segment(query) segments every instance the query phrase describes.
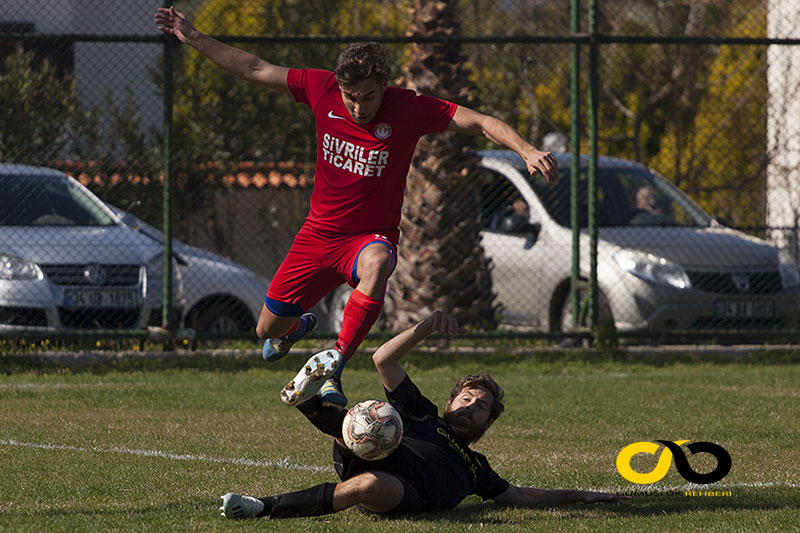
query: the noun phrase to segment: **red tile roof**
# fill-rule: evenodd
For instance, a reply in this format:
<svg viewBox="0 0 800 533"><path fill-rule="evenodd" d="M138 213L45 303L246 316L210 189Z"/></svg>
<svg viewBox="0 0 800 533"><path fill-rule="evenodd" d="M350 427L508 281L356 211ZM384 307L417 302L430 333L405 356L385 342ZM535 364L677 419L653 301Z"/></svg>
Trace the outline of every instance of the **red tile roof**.
<svg viewBox="0 0 800 533"><path fill-rule="evenodd" d="M207 180L210 184L215 183L226 186L235 186L241 188L254 188L261 189L267 187L275 188L285 186L292 188L313 186L313 165L307 164L284 162L274 162L259 164L252 161L245 161L234 164L223 171L221 164L216 162L200 163L194 169L207 173ZM155 176L142 174L140 165L126 163L102 164L98 162L79 162L57 161L48 165L70 174L86 186L110 184L114 185L124 182L136 184L148 184L155 180L163 183L163 172ZM180 169L175 169L175 179L179 188L186 174Z"/></svg>

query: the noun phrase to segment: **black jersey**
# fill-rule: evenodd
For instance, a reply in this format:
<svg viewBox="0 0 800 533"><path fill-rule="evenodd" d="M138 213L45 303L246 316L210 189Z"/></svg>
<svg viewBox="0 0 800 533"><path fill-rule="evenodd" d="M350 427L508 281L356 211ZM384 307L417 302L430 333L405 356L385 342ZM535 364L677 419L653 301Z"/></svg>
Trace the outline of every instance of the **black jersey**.
<svg viewBox="0 0 800 533"><path fill-rule="evenodd" d="M509 483L494 472L483 455L471 450L466 442L459 438L439 416L437 407L421 393L407 375L403 382L393 391L386 391L388 400L400 414L403 421L404 433L400 446L394 453L385 459L377 461L364 461L348 452L340 474L344 479L365 471L383 471L404 479L417 490L425 510L441 510L456 507L467 495L475 494L485 499L495 498L509 487Z"/></svg>

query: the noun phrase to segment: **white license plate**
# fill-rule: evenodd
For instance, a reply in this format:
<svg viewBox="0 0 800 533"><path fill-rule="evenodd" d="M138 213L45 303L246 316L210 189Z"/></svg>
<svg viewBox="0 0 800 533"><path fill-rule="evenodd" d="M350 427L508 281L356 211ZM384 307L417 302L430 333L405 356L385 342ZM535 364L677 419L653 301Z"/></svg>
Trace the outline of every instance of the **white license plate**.
<svg viewBox="0 0 800 533"><path fill-rule="evenodd" d="M68 308L134 308L139 306L136 290L96 289L67 289L64 293L64 306Z"/></svg>
<svg viewBox="0 0 800 533"><path fill-rule="evenodd" d="M724 300L715 302L715 313L717 317L728 317L761 318L774 316L774 301L768 300Z"/></svg>

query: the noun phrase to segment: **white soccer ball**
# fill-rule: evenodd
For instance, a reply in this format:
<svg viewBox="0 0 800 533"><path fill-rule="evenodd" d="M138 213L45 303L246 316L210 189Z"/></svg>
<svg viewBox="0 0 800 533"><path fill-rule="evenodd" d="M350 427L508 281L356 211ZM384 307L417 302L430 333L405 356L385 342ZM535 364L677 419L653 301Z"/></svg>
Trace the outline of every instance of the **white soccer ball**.
<svg viewBox="0 0 800 533"><path fill-rule="evenodd" d="M403 424L399 413L388 403L376 400L365 400L353 406L346 415L343 422L342 431L343 439L348 448L357 456L366 460L378 460L389 456L400 444L403 433Z"/></svg>

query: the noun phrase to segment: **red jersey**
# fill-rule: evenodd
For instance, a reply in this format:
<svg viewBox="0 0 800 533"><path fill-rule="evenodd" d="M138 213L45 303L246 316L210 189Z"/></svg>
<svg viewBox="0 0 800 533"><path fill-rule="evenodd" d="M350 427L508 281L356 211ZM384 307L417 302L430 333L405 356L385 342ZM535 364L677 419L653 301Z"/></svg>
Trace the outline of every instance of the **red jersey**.
<svg viewBox="0 0 800 533"><path fill-rule="evenodd" d="M430 96L418 95L413 91L397 87L387 87L380 108L369 124L356 124L346 109L333 72L309 69L290 69L287 81L295 100L310 106L314 113L317 126L317 156L314 187L306 226L318 231L337 233L368 233L397 228L399 224L406 180L412 157L419 138L425 134L445 131L455 113L458 105Z"/></svg>

